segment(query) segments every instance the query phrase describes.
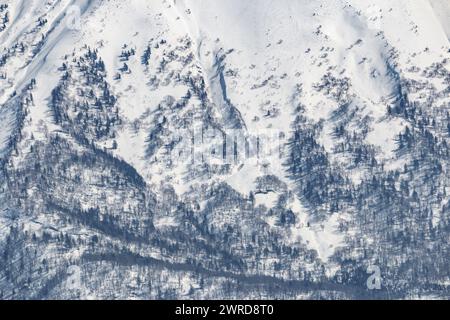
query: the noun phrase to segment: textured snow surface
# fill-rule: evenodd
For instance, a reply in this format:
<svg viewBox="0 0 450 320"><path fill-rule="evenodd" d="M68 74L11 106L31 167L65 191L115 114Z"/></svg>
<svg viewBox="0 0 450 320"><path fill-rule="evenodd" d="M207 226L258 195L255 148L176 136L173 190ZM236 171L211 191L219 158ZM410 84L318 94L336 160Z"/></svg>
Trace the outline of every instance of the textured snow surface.
<svg viewBox="0 0 450 320"><path fill-rule="evenodd" d="M71 297L63 292L70 282L57 278L70 261L77 261L83 275L93 273L75 298L220 297L224 278L239 283L241 277L256 276L305 281L348 281L349 287L338 294L362 295L351 287L362 277L359 272L372 263L384 264L387 270L401 270L424 252L449 249L438 241L448 238L449 184L448 142L450 135L450 0L357 1L353 0L129 0L0 0L0 97L0 201L5 197L0 240L17 229L27 233L25 240L47 258L49 284L39 282L21 297ZM242 137L272 137L258 140L258 155L246 160L243 142L233 150L233 141L221 146L224 131ZM226 149L230 158L217 164L201 162L214 149L216 155ZM301 292L290 294L260 292L261 297L328 297ZM444 297L448 292L448 271L434 277L429 271L427 284L446 283ZM166 284L146 295L140 282L160 280ZM0 280L0 292L13 299L14 281ZM208 289L190 266L203 266ZM112 285L100 290L108 277L116 279L121 291ZM245 297L247 291L236 291L222 297ZM403 277L389 288L403 290ZM2 265L13 265L14 257L6 255ZM414 297L416 286L399 298ZM417 234L406 236L420 219ZM426 270L430 255L417 270ZM122 258L118 268L106 265ZM60 248L55 238L63 238L64 249ZM220 142L213 149L207 138ZM131 256L142 256L134 266ZM154 271L151 258L160 261ZM407 277L418 278L415 268ZM409 239L409 247L398 239ZM38 276L30 269L30 280ZM405 132L415 132L415 140Z"/></svg>

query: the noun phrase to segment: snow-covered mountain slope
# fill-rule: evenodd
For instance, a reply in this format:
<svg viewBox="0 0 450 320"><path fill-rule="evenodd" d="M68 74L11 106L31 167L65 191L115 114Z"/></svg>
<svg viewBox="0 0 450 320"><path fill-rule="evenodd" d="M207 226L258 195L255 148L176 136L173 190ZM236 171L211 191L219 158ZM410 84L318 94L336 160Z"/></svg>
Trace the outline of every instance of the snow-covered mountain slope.
<svg viewBox="0 0 450 320"><path fill-rule="evenodd" d="M446 0L353 1L259 0L250 1L172 0L47 0L0 0L0 205L1 295L5 298L234 298L239 297L328 298L389 297L412 298L419 293L448 299L448 272L450 93L450 2ZM367 268L374 265L382 270L382 289L367 290ZM70 285L74 269L79 276L76 287Z"/></svg>
<svg viewBox="0 0 450 320"><path fill-rule="evenodd" d="M442 0L431 0L430 3L433 9L436 16L438 17L439 21L447 36L447 38L450 38L450 23L448 17L450 13L450 4L448 1Z"/></svg>

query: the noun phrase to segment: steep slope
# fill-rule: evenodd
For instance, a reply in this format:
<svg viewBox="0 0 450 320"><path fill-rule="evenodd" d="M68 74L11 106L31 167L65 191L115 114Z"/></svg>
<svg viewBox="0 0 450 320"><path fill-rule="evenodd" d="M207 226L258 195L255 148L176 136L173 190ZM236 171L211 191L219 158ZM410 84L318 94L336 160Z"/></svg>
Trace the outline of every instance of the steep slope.
<svg viewBox="0 0 450 320"><path fill-rule="evenodd" d="M229 298L244 297L281 298L410 298L420 295L449 298L448 242L450 215L449 185L450 93L448 2L439 0L401 1L321 1L267 0L255 1L165 0L145 1L90 0L4 1L0 1L0 222L0 291L2 298ZM375 265L382 270L382 289L367 289L368 270Z"/></svg>
<svg viewBox="0 0 450 320"><path fill-rule="evenodd" d="M435 14L439 20L440 23L447 36L447 38L450 38L450 23L448 19L450 15L450 4L448 1L442 0L431 0L430 3L433 9Z"/></svg>

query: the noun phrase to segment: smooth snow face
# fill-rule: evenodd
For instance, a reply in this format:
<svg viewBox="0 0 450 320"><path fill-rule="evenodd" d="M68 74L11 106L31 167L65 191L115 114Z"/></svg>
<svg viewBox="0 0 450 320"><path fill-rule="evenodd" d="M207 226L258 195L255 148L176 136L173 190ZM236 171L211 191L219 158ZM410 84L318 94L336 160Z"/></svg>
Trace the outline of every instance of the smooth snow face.
<svg viewBox="0 0 450 320"><path fill-rule="evenodd" d="M447 37L450 41L450 18L449 20L450 14L450 2L446 0L429 0L435 14L439 20L440 23L447 36Z"/></svg>
<svg viewBox="0 0 450 320"><path fill-rule="evenodd" d="M255 206L263 205L267 208L272 208L275 206L278 199L278 195L274 192L269 192L265 194L256 194L255 197Z"/></svg>

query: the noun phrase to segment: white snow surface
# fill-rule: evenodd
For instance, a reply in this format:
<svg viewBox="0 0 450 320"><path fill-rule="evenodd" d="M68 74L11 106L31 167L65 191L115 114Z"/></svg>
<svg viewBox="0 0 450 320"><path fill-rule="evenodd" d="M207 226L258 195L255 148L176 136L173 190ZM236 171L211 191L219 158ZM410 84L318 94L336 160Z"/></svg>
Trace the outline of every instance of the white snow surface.
<svg viewBox="0 0 450 320"><path fill-rule="evenodd" d="M395 167L398 163L391 162L396 144L396 136L405 126L400 120L385 120L385 112L395 85L387 69L393 47L397 49L399 68L404 71L411 65L426 67L441 59L449 49L450 27L450 2L446 0L357 1L353 0L227 0L58 0L9 0L11 21L0 35L0 53L4 53L20 40L34 46L44 35L46 39L40 51L33 57L28 53L27 59L12 58L0 71L8 76L0 81L0 157L14 127L12 112L5 104L13 92L19 92L35 77L37 84L24 135L43 140L43 126L49 131L59 130L49 115L48 98L61 77L57 70L67 56L78 53L86 45L98 49L107 69L108 81L117 97L121 116L126 120L117 135L118 149L112 152L134 166L149 184L172 183L180 196L201 181L186 181L181 178L187 168L181 166L170 169L151 163L145 157L146 141L151 124L146 116L154 111L165 97L171 96L178 100L187 92L184 86L161 86L156 90L148 89L149 73L141 64L140 57L152 39L163 39L174 46L180 38L189 37L192 42L195 70L204 77L208 95L220 113L226 103L217 74L216 57L225 53L224 66L227 98L239 112L249 133L271 129L289 134L296 106L300 101L306 108L306 115L313 121L325 121L322 142L327 151L332 152L335 141L330 132L330 113L337 108L337 103L314 88L326 73L348 78L352 84L349 94L361 108L360 115L374 118L366 141L377 148L379 158ZM330 257L343 238L336 232L338 222L345 214L337 214L318 224L304 227L309 220L308 214L298 199L293 210L301 219L293 231L293 241L299 239L316 250L322 259ZM270 173L277 176L292 190L296 189L282 166L285 159L276 158L266 166L262 166L263 160L234 167L231 175L211 177L215 181L226 181L232 188L246 195L255 190L255 178ZM113 79L121 65L119 55L125 44L137 51L137 57L128 63L132 73L118 81ZM67 28L66 13L71 6L79 6L81 14L80 31ZM257 195L256 202L270 208L275 204L277 194ZM32 33L38 17L45 17L49 21L40 31ZM156 226L162 228L177 224L172 218L161 218ZM142 125L137 132L131 124L140 118ZM299 84L302 88L301 95L295 96Z"/></svg>

